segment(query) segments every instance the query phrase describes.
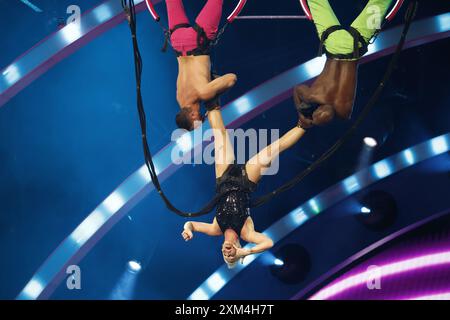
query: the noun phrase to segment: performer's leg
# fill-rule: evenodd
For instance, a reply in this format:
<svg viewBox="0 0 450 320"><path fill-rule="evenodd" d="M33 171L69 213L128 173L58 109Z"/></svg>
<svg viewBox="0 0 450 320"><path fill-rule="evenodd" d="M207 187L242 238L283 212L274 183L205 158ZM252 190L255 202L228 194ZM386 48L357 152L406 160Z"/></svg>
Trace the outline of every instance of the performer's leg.
<svg viewBox="0 0 450 320"><path fill-rule="evenodd" d="M270 166L272 161L276 157L282 152L293 146L304 134L305 130L299 127L294 127L279 139L273 143L266 147L261 151L250 159L246 164L246 169L249 180L255 183L259 181L262 175Z"/></svg>
<svg viewBox="0 0 450 320"><path fill-rule="evenodd" d="M375 32L381 28L381 25L393 0L370 0L359 16L357 17L351 25L353 28L357 29L367 42L374 36Z"/></svg>
<svg viewBox="0 0 450 320"><path fill-rule="evenodd" d="M168 16L169 29L173 29L176 25L189 23L189 20L186 15L182 0L165 0L166 4Z"/></svg>
<svg viewBox="0 0 450 320"><path fill-rule="evenodd" d="M329 0L308 0L308 5L311 12L314 23L316 27L319 38L319 40L325 30L332 26L340 25L340 23L328 1ZM353 38L349 32L345 30L339 30L330 34L325 41L325 46L328 52L332 54L349 54L353 53L354 45Z"/></svg>
<svg viewBox="0 0 450 320"><path fill-rule="evenodd" d="M219 24L221 19L222 13L223 0L208 0L199 14L196 19L196 23L203 28L207 36L210 40L214 39L217 33Z"/></svg>
<svg viewBox="0 0 450 320"><path fill-rule="evenodd" d="M336 25L340 25L340 23L328 1L329 0L308 0L308 5L312 15L314 23L316 27L319 37L320 38L325 30L330 27Z"/></svg>
<svg viewBox="0 0 450 320"><path fill-rule="evenodd" d="M170 38L172 47L177 51L181 52L184 56L188 51L194 50L197 46L197 34L193 28L180 28L173 32ZM167 11L168 13L169 28L172 29L177 25L182 24L189 24L189 20L186 16L182 0L166 0Z"/></svg>
<svg viewBox="0 0 450 320"><path fill-rule="evenodd" d="M235 158L233 146L231 143L228 133L224 125L221 113L219 110L213 110L208 112L208 118L210 125L213 130L214 137L215 157L215 164L216 178L220 178L226 170L230 164L234 163Z"/></svg>

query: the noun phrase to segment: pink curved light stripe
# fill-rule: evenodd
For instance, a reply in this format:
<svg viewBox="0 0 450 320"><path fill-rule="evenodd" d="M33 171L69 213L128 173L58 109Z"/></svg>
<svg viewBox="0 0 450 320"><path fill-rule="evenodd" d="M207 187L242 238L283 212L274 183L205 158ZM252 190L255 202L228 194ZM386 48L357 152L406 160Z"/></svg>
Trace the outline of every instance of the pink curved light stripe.
<svg viewBox="0 0 450 320"><path fill-rule="evenodd" d="M234 21L235 19L240 13L243 9L247 1L248 0L239 0L239 2L235 8L227 18L228 23L230 23Z"/></svg>
<svg viewBox="0 0 450 320"><path fill-rule="evenodd" d="M307 4L307 0L300 0L300 4L305 14L308 18L308 19L312 21L313 20L312 15L309 9Z"/></svg>
<svg viewBox="0 0 450 320"><path fill-rule="evenodd" d="M158 22L160 19L160 17L154 8L153 4L151 0L145 0L147 7L154 20L156 20Z"/></svg>
<svg viewBox="0 0 450 320"><path fill-rule="evenodd" d="M381 266L378 268L379 276L383 278L404 273L408 273L420 269L446 264L450 264L450 250L438 253L418 256L414 258L407 259ZM369 278L371 280L371 269L363 272L347 277L340 281L324 288L312 296L309 300L327 300L336 296L352 288L366 284Z"/></svg>

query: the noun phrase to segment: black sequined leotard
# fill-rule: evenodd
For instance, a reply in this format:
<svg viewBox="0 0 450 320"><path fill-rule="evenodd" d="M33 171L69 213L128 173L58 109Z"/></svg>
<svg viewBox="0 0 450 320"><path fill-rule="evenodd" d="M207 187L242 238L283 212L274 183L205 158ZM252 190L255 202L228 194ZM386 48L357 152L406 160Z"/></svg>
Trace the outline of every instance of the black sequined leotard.
<svg viewBox="0 0 450 320"><path fill-rule="evenodd" d="M248 179L244 165L231 164L222 176L216 180L216 192L223 195L219 200L216 207L216 220L223 233L227 229L232 229L239 235L246 220L250 215L250 195L256 188L256 184Z"/></svg>

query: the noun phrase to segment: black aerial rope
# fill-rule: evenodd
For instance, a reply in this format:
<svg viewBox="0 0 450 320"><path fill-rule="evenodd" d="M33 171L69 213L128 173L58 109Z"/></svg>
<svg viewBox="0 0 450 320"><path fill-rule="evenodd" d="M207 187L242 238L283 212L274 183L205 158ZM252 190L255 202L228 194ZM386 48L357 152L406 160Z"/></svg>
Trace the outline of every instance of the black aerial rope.
<svg viewBox="0 0 450 320"><path fill-rule="evenodd" d="M152 183L159 194L165 203L168 209L183 217L193 217L207 214L208 213L213 210L220 196L218 193L204 208L197 212L184 212L176 208L170 201L164 193L161 187L154 165L152 155L149 149L147 138L146 118L141 91L141 79L143 66L136 35L136 14L134 0L122 0L122 5L126 13L132 37L134 55L136 83L137 103L137 109L138 109L142 138L142 144L144 153L145 163L148 169Z"/></svg>
<svg viewBox="0 0 450 320"><path fill-rule="evenodd" d="M273 191L252 201L251 207L257 207L262 205L277 195L292 188L329 158L347 141L372 109L379 98L397 63L404 45L408 31L416 13L418 5L418 0L413 0L409 5L405 15L405 22L401 36L394 53L385 72L381 81L364 108L362 110L352 126L348 129L346 133L319 158L303 171L292 179Z"/></svg>

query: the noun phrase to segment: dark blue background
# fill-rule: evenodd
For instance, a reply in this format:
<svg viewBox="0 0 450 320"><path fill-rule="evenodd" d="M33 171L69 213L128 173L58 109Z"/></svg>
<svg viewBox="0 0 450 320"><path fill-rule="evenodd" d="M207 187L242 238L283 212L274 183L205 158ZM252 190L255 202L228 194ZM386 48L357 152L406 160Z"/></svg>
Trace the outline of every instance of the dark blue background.
<svg viewBox="0 0 450 320"><path fill-rule="evenodd" d="M64 238L118 185L143 164L136 107L131 41L127 24L122 23L68 57L27 87L0 109L0 298L14 298L41 264ZM448 39L425 46L407 50L376 108L351 142L347 144L321 169L315 172L298 187L252 212L258 230L264 229L306 199L353 172L357 164L356 154L361 150L361 138L369 134L387 137L385 143L376 151L375 160L383 158L411 145L449 131L448 57L450 51ZM106 299L124 269L127 261L134 258L144 261L145 269L140 276L135 298L185 298L223 262L220 252L221 239L199 235L186 245L179 236L184 221L166 210L159 198L153 193L131 211L130 216L118 223L81 263L83 274L83 291L69 291L62 285L55 293L54 298L77 298ZM313 25L305 21L239 21L229 27L216 51L215 62L219 73L233 72L238 75L238 85L223 98L223 102L231 101L262 82L316 55L318 43ZM155 153L169 142L177 109L175 98L176 62L172 53L160 54L163 37L160 29L146 12L138 15L138 33L144 64L143 92L149 123L150 148ZM65 18L67 5L78 4L84 12L102 1L34 0L45 12L35 13L18 1L0 1L0 25L2 32L0 52L0 68L5 67L19 55L56 29L58 18ZM327 128L313 130L298 144L281 157L281 170L277 176L265 178L258 188L261 194L270 191L302 169L342 134L349 123L337 122ZM177 205L184 208L200 208L214 193L214 172L212 166L184 166L162 186ZM292 101L286 101L246 124L244 128L279 128L284 132L296 122ZM360 78L355 113L362 107L376 86L387 64L388 57L360 67ZM276 1L248 1L243 14L301 14L296 0ZM267 297L286 298L298 288L280 289L275 293L266 288L272 276L267 272L259 275L258 281L247 281L246 298ZM355 5L353 1L332 1L342 23L350 22L366 2ZM418 19L449 11L445 1L421 1ZM354 225L342 219L336 228L319 235L325 237L347 239ZM222 298L242 297L246 291L238 285L224 289ZM185 6L192 18L204 1L185 1ZM330 255L322 255L317 269L340 259ZM417 188L405 178L392 189ZM361 230L355 245L366 243L371 237ZM432 186L444 191L448 185L448 179L442 179ZM391 26L402 23L403 9ZM164 5L156 5L159 12L165 17ZM322 246L308 248L318 255ZM233 1L225 1L228 13L231 9Z"/></svg>

